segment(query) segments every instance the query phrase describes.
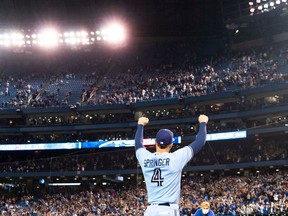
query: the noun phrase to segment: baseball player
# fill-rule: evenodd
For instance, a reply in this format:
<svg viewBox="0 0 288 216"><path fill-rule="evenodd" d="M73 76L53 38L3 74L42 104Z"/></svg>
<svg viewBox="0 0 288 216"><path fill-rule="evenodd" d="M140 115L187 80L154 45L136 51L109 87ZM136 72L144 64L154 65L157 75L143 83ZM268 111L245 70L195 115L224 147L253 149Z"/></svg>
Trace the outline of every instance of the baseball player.
<svg viewBox="0 0 288 216"><path fill-rule="evenodd" d="M144 126L148 124L149 120L148 118L144 117L139 118L135 139L135 146L136 156L142 169L148 194L148 206L145 212L144 216L180 216L179 208L180 198L181 176L182 170L189 160L191 160L194 155L198 153L205 144L207 131L206 130L206 125L208 121L208 117L205 115L200 115L198 119L200 125L198 133L194 142L172 153L170 151L173 145L173 132L167 129L162 129L158 131L155 142L156 148L156 152L152 153L145 149L143 145L143 134Z"/></svg>

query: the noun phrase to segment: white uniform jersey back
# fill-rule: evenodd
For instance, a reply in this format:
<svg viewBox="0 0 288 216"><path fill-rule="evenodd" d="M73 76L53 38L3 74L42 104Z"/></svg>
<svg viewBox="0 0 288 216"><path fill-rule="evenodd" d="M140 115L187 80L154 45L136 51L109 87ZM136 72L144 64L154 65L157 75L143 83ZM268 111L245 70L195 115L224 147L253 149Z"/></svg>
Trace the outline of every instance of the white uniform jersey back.
<svg viewBox="0 0 288 216"><path fill-rule="evenodd" d="M172 153L161 153L157 152L153 153L150 152L144 148L141 148L136 151L136 156L140 164L145 179L148 195L148 203L166 203L179 204L180 200L181 178L181 174L184 167L187 163L193 156L193 151L190 146L186 146Z"/></svg>

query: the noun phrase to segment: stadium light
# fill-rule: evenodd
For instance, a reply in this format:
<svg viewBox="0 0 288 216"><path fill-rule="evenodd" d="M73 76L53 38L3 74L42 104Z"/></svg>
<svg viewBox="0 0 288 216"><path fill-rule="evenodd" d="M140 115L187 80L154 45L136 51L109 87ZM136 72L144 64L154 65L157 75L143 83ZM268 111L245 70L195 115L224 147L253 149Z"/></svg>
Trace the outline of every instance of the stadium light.
<svg viewBox="0 0 288 216"><path fill-rule="evenodd" d="M4 42L4 46L9 47L11 45L10 42L11 41L5 40Z"/></svg>
<svg viewBox="0 0 288 216"><path fill-rule="evenodd" d="M85 37L89 34L85 31L81 31L81 36L83 37Z"/></svg>
<svg viewBox="0 0 288 216"><path fill-rule="evenodd" d="M110 32L109 31L110 40L115 41L123 41L125 39L125 35L123 26L121 26L118 24L114 24L112 25L111 25L109 30Z"/></svg>
<svg viewBox="0 0 288 216"><path fill-rule="evenodd" d="M49 186L79 186L82 184L80 183L48 183Z"/></svg>
<svg viewBox="0 0 288 216"><path fill-rule="evenodd" d="M24 35L20 33L17 31L12 31L10 32L5 32L1 34L0 35L0 45L7 47L14 46L21 46L25 43L24 40Z"/></svg>
<svg viewBox="0 0 288 216"><path fill-rule="evenodd" d="M252 16L254 13L255 12L260 13L264 12L268 12L272 10L287 4L287 0L268 0L270 1L264 0L251 0L248 2L249 6L249 12L250 12ZM253 10L252 8L254 8L254 11ZM255 8L254 6L255 4Z"/></svg>
<svg viewBox="0 0 288 216"><path fill-rule="evenodd" d="M66 39L64 41L66 44L71 45L75 45L80 44L84 45L89 44L88 32L83 30L79 31L76 31L66 32L63 34Z"/></svg>
<svg viewBox="0 0 288 216"><path fill-rule="evenodd" d="M49 28L42 30L38 35L38 43L40 46L47 47L54 47L58 45L58 33L55 29Z"/></svg>
<svg viewBox="0 0 288 216"><path fill-rule="evenodd" d="M106 29L102 29L101 32L102 35L106 35L107 33Z"/></svg>
<svg viewBox="0 0 288 216"><path fill-rule="evenodd" d="M24 33L21 31L8 31L0 32L0 47L8 47L12 46L25 47L25 46L34 47L38 46L51 48L60 45L72 46L79 45L87 45L97 43L98 41L104 43L113 43L118 44L124 41L126 37L124 28L121 24L113 22L114 23L109 24L98 30L93 31L77 29L71 29L67 31L59 32L52 28L45 28L41 30L36 30L28 31Z"/></svg>
<svg viewBox="0 0 288 216"><path fill-rule="evenodd" d="M125 39L125 31L123 25L120 25L122 24L116 22L112 22L112 23L106 25L100 30L95 31L96 35L97 35L96 39L106 41L110 43L120 43L124 41Z"/></svg>

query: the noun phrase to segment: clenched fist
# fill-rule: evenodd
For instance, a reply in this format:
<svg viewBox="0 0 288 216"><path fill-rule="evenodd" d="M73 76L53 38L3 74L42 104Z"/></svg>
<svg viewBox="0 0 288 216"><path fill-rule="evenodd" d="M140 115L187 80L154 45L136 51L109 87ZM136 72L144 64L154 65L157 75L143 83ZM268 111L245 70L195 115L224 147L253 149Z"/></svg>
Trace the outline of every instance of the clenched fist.
<svg viewBox="0 0 288 216"><path fill-rule="evenodd" d="M148 118L144 117L140 117L138 120L138 124L141 125L145 126L146 125L148 124L149 120Z"/></svg>
<svg viewBox="0 0 288 216"><path fill-rule="evenodd" d="M208 116L204 115L200 115L198 119L199 123L205 122L206 123L207 123L209 119L208 120Z"/></svg>

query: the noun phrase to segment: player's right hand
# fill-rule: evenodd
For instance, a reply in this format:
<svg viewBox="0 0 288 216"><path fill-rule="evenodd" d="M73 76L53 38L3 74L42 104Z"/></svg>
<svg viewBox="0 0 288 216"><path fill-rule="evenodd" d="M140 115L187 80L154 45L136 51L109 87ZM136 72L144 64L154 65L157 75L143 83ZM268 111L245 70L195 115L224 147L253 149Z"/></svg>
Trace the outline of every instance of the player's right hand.
<svg viewBox="0 0 288 216"><path fill-rule="evenodd" d="M141 125L145 126L146 125L148 124L149 120L148 118L144 117L140 117L138 120L138 124Z"/></svg>
<svg viewBox="0 0 288 216"><path fill-rule="evenodd" d="M209 116L204 115L200 115L198 119L199 123L206 122L204 123L208 123L209 118L207 117Z"/></svg>

